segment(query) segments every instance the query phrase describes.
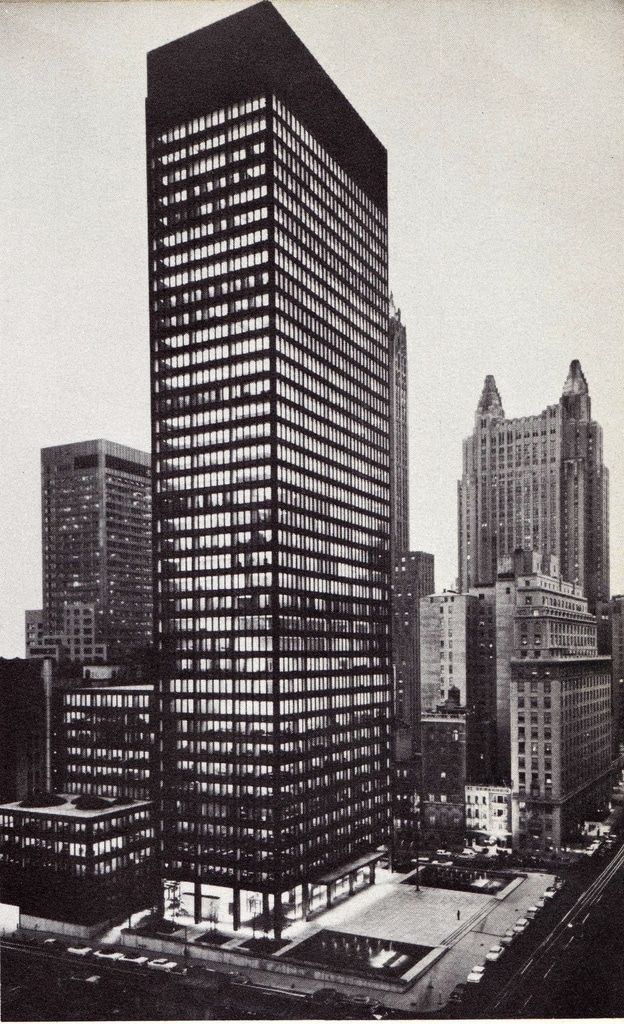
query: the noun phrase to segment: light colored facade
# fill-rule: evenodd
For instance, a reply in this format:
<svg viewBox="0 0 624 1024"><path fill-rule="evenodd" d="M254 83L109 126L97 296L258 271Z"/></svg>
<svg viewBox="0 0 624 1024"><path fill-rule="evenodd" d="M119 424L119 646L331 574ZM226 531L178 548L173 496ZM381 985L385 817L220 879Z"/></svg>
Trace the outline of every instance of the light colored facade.
<svg viewBox="0 0 624 1024"><path fill-rule="evenodd" d="M608 496L608 471L602 463L602 429L592 418L587 384L578 360L572 362L560 401L537 415L507 421L493 376L487 376L476 414L475 431L463 443L463 474L458 486L459 557L459 588L466 593L475 586L495 583L498 559L520 548L559 557L562 578L581 587L593 610L596 602L609 597Z"/></svg>
<svg viewBox="0 0 624 1024"><path fill-rule="evenodd" d="M472 588L471 595L478 600L479 611L476 621L476 672L485 693L489 695L492 719L496 724L494 743L496 750L495 773L498 781L505 782L512 777L511 767L510 696L512 659L557 657L596 652L596 619L587 611L587 601L582 595L580 587L564 581L558 571L558 560L554 557L531 552L519 551L499 560L497 579L493 585Z"/></svg>
<svg viewBox="0 0 624 1024"><path fill-rule="evenodd" d="M454 690L458 691L457 703L465 707L471 703L473 677L472 638L474 634L473 624L478 610L478 603L476 597L445 591L443 594L426 596L420 599L420 663L421 707L423 711L432 711L447 700Z"/></svg>
<svg viewBox="0 0 624 1024"><path fill-rule="evenodd" d="M484 840L496 841L497 846L504 847L510 846L511 834L511 823L512 791L510 787L491 785L473 785L468 784L465 788L465 799L466 829Z"/></svg>
<svg viewBox="0 0 624 1024"><path fill-rule="evenodd" d="M64 603L59 613L60 631L53 635L46 634L43 611L26 611L26 658L52 657L56 662L64 660L84 662L88 661L101 662L106 661L107 651L106 644L96 642L95 629L96 618L94 605L79 603Z"/></svg>

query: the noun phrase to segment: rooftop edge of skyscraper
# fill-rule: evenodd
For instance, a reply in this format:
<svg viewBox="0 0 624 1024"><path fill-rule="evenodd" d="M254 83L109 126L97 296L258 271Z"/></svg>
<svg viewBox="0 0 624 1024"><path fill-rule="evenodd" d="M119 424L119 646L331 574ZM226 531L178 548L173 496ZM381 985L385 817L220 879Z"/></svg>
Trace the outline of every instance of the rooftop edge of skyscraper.
<svg viewBox="0 0 624 1024"><path fill-rule="evenodd" d="M101 438L78 442L70 442L66 444L48 446L41 449L41 459L42 463L51 459L55 454L61 455L80 455L93 454L100 451L104 453L122 458L141 466L151 468L151 453L116 442Z"/></svg>
<svg viewBox="0 0 624 1024"><path fill-rule="evenodd" d="M250 95L260 87L279 96L297 113L302 122L381 210L387 211L387 156L385 148L284 19L268 0L256 4L158 48L148 53L148 93L146 111L149 134L178 120L183 121ZM301 80L306 79L309 87L303 95ZM353 138L358 139L358 147L353 146Z"/></svg>

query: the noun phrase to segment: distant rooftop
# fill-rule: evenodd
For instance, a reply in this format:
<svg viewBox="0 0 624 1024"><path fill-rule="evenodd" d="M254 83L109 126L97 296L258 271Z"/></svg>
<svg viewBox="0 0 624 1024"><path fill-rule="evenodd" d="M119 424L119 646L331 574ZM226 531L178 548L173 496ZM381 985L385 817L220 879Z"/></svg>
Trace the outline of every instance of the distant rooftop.
<svg viewBox="0 0 624 1024"><path fill-rule="evenodd" d="M44 818L68 818L90 820L101 818L113 817L117 814L131 810L142 810L150 807L152 802L129 800L124 803L111 804L105 808L92 810L83 810L76 808L72 802L78 798L76 794L62 794L55 794L66 802L54 806L26 807L21 806L21 801L13 802L0 805L0 812L13 812L21 815L36 816Z"/></svg>

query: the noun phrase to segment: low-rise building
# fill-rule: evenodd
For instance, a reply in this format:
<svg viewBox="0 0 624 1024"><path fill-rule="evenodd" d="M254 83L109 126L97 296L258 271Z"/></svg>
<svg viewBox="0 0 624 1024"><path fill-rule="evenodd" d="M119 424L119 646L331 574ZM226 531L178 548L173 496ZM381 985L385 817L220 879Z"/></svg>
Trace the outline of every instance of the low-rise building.
<svg viewBox="0 0 624 1024"><path fill-rule="evenodd" d="M89 797L75 798L71 794L0 804L0 877L3 901L18 905L22 914L44 920L90 925L155 904L158 891L154 871L156 849L150 802L110 801Z"/></svg>
<svg viewBox="0 0 624 1024"><path fill-rule="evenodd" d="M511 840L511 813L512 789L508 786L467 784L465 788L465 801L466 831L477 841L495 843L499 847L509 847Z"/></svg>

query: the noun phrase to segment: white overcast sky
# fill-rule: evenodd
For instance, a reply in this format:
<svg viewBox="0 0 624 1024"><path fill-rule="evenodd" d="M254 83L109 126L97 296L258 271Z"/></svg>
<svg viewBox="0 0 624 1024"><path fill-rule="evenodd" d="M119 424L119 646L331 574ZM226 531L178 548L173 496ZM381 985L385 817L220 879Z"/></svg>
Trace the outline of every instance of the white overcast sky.
<svg viewBox="0 0 624 1024"><path fill-rule="evenodd" d="M589 384L594 416L605 429L605 460L611 470L612 592L624 593L624 342L624 5L617 0L277 0L276 6L389 151L390 283L408 329L410 444L411 547L435 553L437 589L453 586L456 574L456 482L461 472L461 441L471 430L485 374L494 373L507 416L531 415L558 401L571 359L579 357ZM5 3L0 5L0 226L0 338L0 656L23 656L23 612L41 605L39 449L46 446L100 437L149 449L149 362L144 134L145 52L246 6L229 0L133 0L129 2Z"/></svg>

